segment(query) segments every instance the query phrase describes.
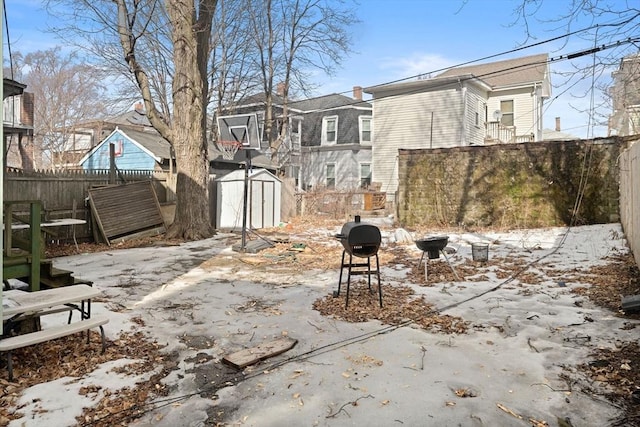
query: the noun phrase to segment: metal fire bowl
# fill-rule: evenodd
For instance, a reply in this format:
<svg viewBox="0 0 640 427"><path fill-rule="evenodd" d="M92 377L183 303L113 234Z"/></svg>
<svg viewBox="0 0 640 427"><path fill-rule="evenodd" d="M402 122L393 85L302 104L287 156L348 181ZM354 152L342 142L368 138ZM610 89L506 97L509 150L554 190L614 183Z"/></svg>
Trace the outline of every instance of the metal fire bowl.
<svg viewBox="0 0 640 427"><path fill-rule="evenodd" d="M429 237L415 241L416 246L421 250L429 253L430 258L439 258L439 252L447 246L448 242L448 236L433 236Z"/></svg>

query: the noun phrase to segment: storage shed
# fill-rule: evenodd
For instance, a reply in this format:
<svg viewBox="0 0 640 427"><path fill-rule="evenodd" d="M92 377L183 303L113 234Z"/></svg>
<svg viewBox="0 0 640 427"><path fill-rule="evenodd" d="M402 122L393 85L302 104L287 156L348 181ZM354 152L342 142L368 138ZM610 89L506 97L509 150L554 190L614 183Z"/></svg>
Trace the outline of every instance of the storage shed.
<svg viewBox="0 0 640 427"><path fill-rule="evenodd" d="M267 228L278 226L280 222L281 202L281 180L265 169L255 169L249 171L249 178L247 198L248 205L247 218L247 229L253 229ZM219 178L216 183L216 228L228 230L242 230L244 206L244 192L245 170L236 170Z"/></svg>

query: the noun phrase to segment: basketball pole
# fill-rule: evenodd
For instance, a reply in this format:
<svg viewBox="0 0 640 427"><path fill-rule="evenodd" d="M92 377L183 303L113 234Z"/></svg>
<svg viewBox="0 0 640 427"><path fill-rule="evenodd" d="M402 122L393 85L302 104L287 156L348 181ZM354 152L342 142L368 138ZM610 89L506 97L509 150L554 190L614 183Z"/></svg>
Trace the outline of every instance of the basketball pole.
<svg viewBox="0 0 640 427"><path fill-rule="evenodd" d="M243 197L244 201L243 210L242 240L241 245L242 252L245 252L246 248L247 221L248 207L249 178L249 170L251 166L251 149L245 149L246 155L245 167L244 182L244 192Z"/></svg>

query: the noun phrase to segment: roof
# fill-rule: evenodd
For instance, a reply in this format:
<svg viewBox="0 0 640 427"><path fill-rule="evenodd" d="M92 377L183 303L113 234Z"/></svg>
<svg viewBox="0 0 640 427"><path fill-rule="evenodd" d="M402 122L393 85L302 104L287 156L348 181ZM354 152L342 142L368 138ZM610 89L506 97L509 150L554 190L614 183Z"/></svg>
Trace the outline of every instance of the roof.
<svg viewBox="0 0 640 427"><path fill-rule="evenodd" d="M359 100L339 94L334 93L313 98L295 101L290 99L287 106L293 111L302 113L313 112L319 110L328 110L336 108L346 107L350 106L364 108L373 108L369 102ZM265 104L265 95L261 93L255 95L249 96L239 101L235 105L236 108L241 107L245 107L249 105L258 105ZM281 96L273 95L273 104L279 106L283 106L284 100Z"/></svg>
<svg viewBox="0 0 640 427"><path fill-rule="evenodd" d="M543 129L542 133L543 133L542 137L543 141L547 141L570 140L577 140L581 138L564 132L551 129Z"/></svg>
<svg viewBox="0 0 640 427"><path fill-rule="evenodd" d="M163 159L167 159L171 157L171 145L167 140L160 136L160 134L155 131L141 131L129 129L123 129L119 128L120 132L128 137L133 141L137 143L158 158Z"/></svg>
<svg viewBox="0 0 640 427"><path fill-rule="evenodd" d="M145 109L133 109L118 115L105 120L106 122L111 123L118 125L122 125L133 126L131 125L140 126L150 127L152 126L148 119Z"/></svg>
<svg viewBox="0 0 640 427"><path fill-rule="evenodd" d="M452 68L438 75L436 78L466 75L470 74L483 80L494 88L516 86L533 82L542 82L547 78L548 62L548 54L538 54L524 57L482 64Z"/></svg>
<svg viewBox="0 0 640 427"><path fill-rule="evenodd" d="M267 180L272 181L281 182L281 179L266 169L259 168L259 169L252 168L248 172L248 178L251 180L260 180L264 181ZM217 179L219 181L244 181L245 173L244 169L239 169L230 172L224 175Z"/></svg>
<svg viewBox="0 0 640 427"><path fill-rule="evenodd" d="M463 74L465 75L440 77L427 79L406 81L398 83L391 83L378 85L364 88L364 92L372 94L388 92L400 92L404 94L408 94L418 92L425 90L440 89L445 86L450 84L464 82L465 84L476 85L486 90L492 89L487 83L471 74Z"/></svg>
<svg viewBox="0 0 640 427"><path fill-rule="evenodd" d="M368 102L359 100L336 93L303 100L290 102L289 107L306 112L311 112L317 110L328 110L348 106L367 108L372 108L372 105Z"/></svg>
<svg viewBox="0 0 640 427"><path fill-rule="evenodd" d="M128 129L122 129L117 127L110 134L83 156L83 158L77 163L82 164L98 150L110 137L116 133L122 134L147 153L157 161L160 162L164 159L170 159L171 151L169 142L163 138L155 131L139 131Z"/></svg>
<svg viewBox="0 0 640 427"><path fill-rule="evenodd" d="M3 97L6 98L12 96L19 95L23 93L27 86L27 85L8 78L3 78Z"/></svg>

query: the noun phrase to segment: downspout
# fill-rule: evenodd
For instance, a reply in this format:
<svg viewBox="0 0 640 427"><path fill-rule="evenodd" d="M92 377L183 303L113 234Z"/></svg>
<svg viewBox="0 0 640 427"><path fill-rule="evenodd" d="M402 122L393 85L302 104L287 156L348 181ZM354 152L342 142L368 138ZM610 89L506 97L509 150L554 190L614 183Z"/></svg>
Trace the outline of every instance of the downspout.
<svg viewBox="0 0 640 427"><path fill-rule="evenodd" d="M467 144L466 132L467 128L467 122L466 118L467 114L467 88L458 77L458 81L461 87L462 114L461 121L461 146L466 146Z"/></svg>

